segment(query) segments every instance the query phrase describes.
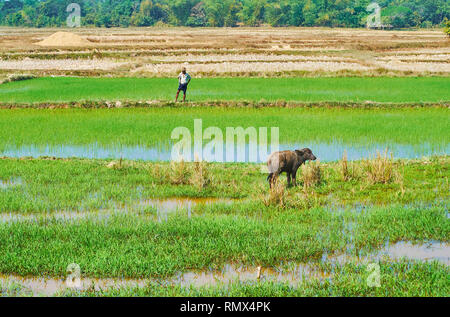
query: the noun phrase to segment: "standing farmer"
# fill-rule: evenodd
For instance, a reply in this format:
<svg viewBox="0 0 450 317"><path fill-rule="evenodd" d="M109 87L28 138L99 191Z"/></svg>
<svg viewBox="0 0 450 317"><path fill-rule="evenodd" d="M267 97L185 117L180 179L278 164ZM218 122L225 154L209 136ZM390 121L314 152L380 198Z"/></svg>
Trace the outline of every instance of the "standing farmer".
<svg viewBox="0 0 450 317"><path fill-rule="evenodd" d="M183 67L181 72L178 77L179 85L178 90L176 96L175 102L177 102L180 91L183 91L184 95L183 96L183 102L185 102L186 96L186 92L188 85L191 80L191 76L186 72L186 68L184 67Z"/></svg>

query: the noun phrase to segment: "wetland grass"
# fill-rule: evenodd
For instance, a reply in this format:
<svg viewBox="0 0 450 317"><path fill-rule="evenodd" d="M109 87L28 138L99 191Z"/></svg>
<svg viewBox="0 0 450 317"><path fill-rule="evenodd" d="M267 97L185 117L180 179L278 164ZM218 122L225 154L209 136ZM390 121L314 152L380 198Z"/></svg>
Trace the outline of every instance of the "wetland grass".
<svg viewBox="0 0 450 317"><path fill-rule="evenodd" d="M434 241L449 242L450 228L448 221L448 156L417 160L392 160L393 169L402 168L404 194L400 196L401 186L395 182L368 183L365 179L342 180L341 170L342 162L320 163L320 182L305 190L300 187L286 188L284 181L278 181L284 203L267 204L255 194L255 186L269 187L258 165L212 163L200 168L202 163L186 163L187 168L203 176L205 167L213 181L201 189L188 175L185 184L174 184L163 175L170 170L170 163L146 163L123 160L119 168L108 168L109 162L104 160L0 159L0 178L4 185L0 190L0 205L3 213L33 214L38 217L7 222L0 221L0 244L2 248L0 272L9 275L64 278L69 263L80 264L83 278L170 278L187 271L219 270L228 263L274 267L286 262L310 263L331 276L321 280L307 279L296 287L284 282L259 281L258 285L238 282L225 286L184 287L174 284L159 286L121 287L99 290L94 288L78 292L79 296L121 296L130 295L155 296L162 294L202 296L266 294L276 296L308 296L320 294L324 296L400 296L404 295L425 296L448 294L445 278L448 274L448 265L408 261L380 262L382 276L380 289L366 287L367 267L365 263L328 264L320 261L328 255L348 254L356 257L363 253L378 249L388 242L406 241L421 242ZM152 208L141 208L135 203L152 197L241 197L246 199L225 203L199 204L184 212L168 213L162 221L155 221ZM75 211L103 210L105 214L98 217L75 217L69 220L55 216L58 210ZM19 283L6 284L2 282L1 293L7 295L30 295ZM365 161L351 162L361 170ZM69 289L58 296L75 295ZM240 186L229 186L238 180Z"/></svg>
<svg viewBox="0 0 450 317"><path fill-rule="evenodd" d="M261 194L260 192L260 196L261 200L265 206L270 207L268 206L281 207L281 208L285 207L287 195L286 186L281 182L279 178L277 178L269 189L268 194L266 194L265 189L264 187Z"/></svg>
<svg viewBox="0 0 450 317"><path fill-rule="evenodd" d="M304 189L307 190L312 187L316 186L320 184L322 180L322 174L320 166L320 161L314 161L312 162L308 162L308 163L301 166L301 181L302 179Z"/></svg>
<svg viewBox="0 0 450 317"><path fill-rule="evenodd" d="M281 297L334 296L358 297L362 296L399 297L409 296L413 297L448 296L450 291L447 277L450 270L444 265L436 263L435 264L413 263L406 261L395 262L383 261L379 263L381 276L380 287L369 287L366 282L370 274L367 265L354 265L350 264L335 266L332 277L324 279L309 279L300 283L296 288L286 282L235 282L228 285L221 285L206 287L183 287L171 284L162 286L156 282L142 288L133 287L95 291L86 291L80 292L68 291L59 295L64 296L176 296L251 297Z"/></svg>
<svg viewBox="0 0 450 317"><path fill-rule="evenodd" d="M388 154L387 148L382 155L378 151L376 157L370 160L365 160L365 167L367 179L370 183L374 184L379 183L385 184L391 182L394 178L396 173L394 167L393 157L392 153Z"/></svg>
<svg viewBox="0 0 450 317"><path fill-rule="evenodd" d="M301 279L294 287L290 281L282 281L264 280L258 281L248 281L232 280L225 284L217 283L202 286L190 285L186 286L168 282L138 280L140 285L134 285L127 281L120 281L114 285L108 278L109 287L94 286L80 290L63 289L49 294L55 296L80 296L85 297L100 296L148 296L152 297L169 296L181 296L190 297L197 296L256 297L265 296L269 297L314 296L349 296L353 297L366 296L411 296L415 297L430 296L448 296L450 291L447 280L449 272L448 267L439 263L428 263L412 262L407 260L395 261L384 261L379 261L380 269L380 287L369 287L367 281L371 272L366 264L347 264L330 266L324 265L317 265L319 270L327 270L332 273L325 277L317 278L307 276ZM48 292L48 289L40 289L40 284L33 281L25 282L11 278L0 281L0 296L20 296L25 297ZM203 275L199 274L199 279Z"/></svg>
<svg viewBox="0 0 450 317"><path fill-rule="evenodd" d="M6 274L11 272L22 276L33 275L65 276L68 263L78 263L83 269L83 277L125 277L134 278L167 277L187 270L218 269L227 263L240 263L249 265L276 266L283 262L308 262L321 260L325 251L329 254L338 254L347 250L349 241L354 245L348 252L356 256L362 251L369 251L384 245L386 241L426 241L433 240L448 242L449 230L445 212L438 207L426 208L413 208L397 207L371 208L359 213L351 211L333 213L323 208L304 210L291 209L285 210L265 208L261 217L248 215L249 206L237 204L233 207L235 214L225 214L211 204L209 213L193 217L173 216L162 222L149 221L140 215L114 216L99 222L84 220L69 222L55 220L27 221L0 224L0 242L3 246L3 255L0 259L0 271ZM352 230L345 229L352 223Z"/></svg>
<svg viewBox="0 0 450 317"><path fill-rule="evenodd" d="M354 162L349 162L348 160L347 151L344 151L344 152L343 156L341 161L340 159L340 166L339 171L341 175L341 179L344 181L349 181L360 178L361 176L361 170L356 167L358 166L352 163Z"/></svg>
<svg viewBox="0 0 450 317"><path fill-rule="evenodd" d="M5 212L38 213L43 211L105 209L112 208L116 202L121 205L131 204L136 200L150 198L190 197L245 198L259 200L261 191L255 191L255 188L263 188L263 192L267 194L268 186L266 179L267 174L262 174L259 165L239 163L207 163L201 168L196 167L196 163L183 163L182 177L171 178L175 173L172 166L179 163L158 162L154 163L123 161L122 168L108 168L109 161L99 160L68 159L62 160L35 159L0 159L0 180L5 184L9 184L11 180L20 179L20 183L0 189L0 211ZM401 177L401 181L368 183L365 172L360 179L342 180L341 162L320 163L320 184L317 172L313 178L316 184L308 189L315 206L322 206L331 204L350 205L357 203L384 205L395 203L411 204L416 202L429 203L448 200L448 183L449 161L448 155L431 159L413 160L393 160L392 167ZM287 196L295 198L302 190L299 186L284 189ZM355 168L362 170L367 161L353 161ZM279 178L280 186L287 187L284 175ZM303 177L299 171L298 180Z"/></svg>

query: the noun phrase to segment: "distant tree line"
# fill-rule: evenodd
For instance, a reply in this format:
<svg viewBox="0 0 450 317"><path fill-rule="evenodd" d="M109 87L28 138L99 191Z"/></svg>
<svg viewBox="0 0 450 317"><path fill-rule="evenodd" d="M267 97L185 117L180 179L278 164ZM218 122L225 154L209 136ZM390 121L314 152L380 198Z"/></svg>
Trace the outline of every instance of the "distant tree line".
<svg viewBox="0 0 450 317"><path fill-rule="evenodd" d="M68 14L65 10L70 3L78 3L81 8L81 22L82 26L116 27L166 25L199 27L203 26L216 27L232 27L240 25L255 26L266 24L273 26L316 26L339 27L360 27L365 26L367 16L371 13L366 11L366 6L374 0L0 0L0 25L35 27L52 27L65 26ZM390 25L396 28L419 27L430 27L444 24L445 19L450 19L450 0L378 0L381 9L381 20L383 24Z"/></svg>

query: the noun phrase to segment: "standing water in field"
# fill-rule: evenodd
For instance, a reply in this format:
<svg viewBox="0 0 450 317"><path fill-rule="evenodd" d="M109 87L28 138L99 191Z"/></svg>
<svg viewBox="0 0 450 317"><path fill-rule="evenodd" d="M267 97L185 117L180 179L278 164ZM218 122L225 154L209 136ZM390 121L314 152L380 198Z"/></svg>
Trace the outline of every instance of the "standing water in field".
<svg viewBox="0 0 450 317"><path fill-rule="evenodd" d="M119 159L153 161L170 161L172 148L170 144L157 147L135 146L104 146L97 144L91 144L82 146L76 145L66 145L53 145L39 146L33 145L11 146L7 146L0 152L0 156L13 157L33 157L35 158L47 156L61 158L70 158L72 157L94 159ZM349 160L358 160L370 157L374 155L378 152L382 152L386 149L393 153L395 158L411 159L426 156L450 154L450 143L443 145L428 143L417 144L416 145L391 143L379 144L375 143L366 145L348 144L337 141L329 142L331 143L306 141L302 143L288 143L280 144L279 150L290 150L299 149L307 147L311 149L322 162L332 161L336 161L341 159L345 151ZM247 143L244 147L230 149L235 154L232 162L239 162L262 163L266 162L267 156L260 157L257 154L257 160L250 160L249 150L253 147ZM224 148L223 162L226 162L226 148ZM237 152L245 153L244 159L240 158Z"/></svg>
<svg viewBox="0 0 450 317"><path fill-rule="evenodd" d="M360 253L357 257L353 254L351 245L346 248L348 252L341 254L330 256L324 260L326 261L343 264L348 263L357 263L362 264L374 262L378 262L384 259L389 259L395 261L404 259L427 262L433 261L437 261L446 265L450 265L450 246L448 243L437 241L429 241L423 244L417 244L407 241L400 241L392 244L388 242L379 250L374 251L364 255Z"/></svg>
<svg viewBox="0 0 450 317"><path fill-rule="evenodd" d="M156 209L157 215L157 221L159 222L168 221L168 214L173 214L179 212L187 212L188 219L192 217L193 208L198 205L211 205L217 203L224 203L229 204L233 202L233 201L229 199L209 198L169 198L167 199L151 199L141 200L134 208L140 209L148 207Z"/></svg>
<svg viewBox="0 0 450 317"><path fill-rule="evenodd" d="M13 178L5 180L0 179L0 189L6 189L13 188L19 186L23 184L22 178L18 177L14 178Z"/></svg>
<svg viewBox="0 0 450 317"><path fill-rule="evenodd" d="M395 262L403 258L410 261L438 261L449 266L449 245L438 241L431 241L426 244L413 244L409 242L402 241L394 244L388 244L382 249L369 254L363 257L353 257L349 255L329 256L325 253L320 262L332 264L331 270L326 271L314 262L301 263L289 262L277 267L246 266L234 264L226 264L219 270L205 270L180 272L174 276L165 279L155 278L132 279L112 278L102 278L80 277L79 284L76 288L70 288L64 277L55 278L49 277L24 277L13 275L0 275L0 292L12 295L18 294L33 296L50 296L70 291L103 290L135 287L142 288L150 286L152 282L162 285L177 285L181 287L206 287L222 285L227 285L238 282L243 283L257 283L261 281L277 283L286 283L293 287L300 287L302 282L310 280L322 281L327 280L333 284L336 264L343 265L347 263L352 263L365 268L368 263L378 262L382 259L389 259Z"/></svg>
<svg viewBox="0 0 450 317"><path fill-rule="evenodd" d="M190 219L193 215L195 207L200 205L227 204L231 204L235 201L233 199L213 198L202 198L176 197L174 198L154 198L144 199L132 205L122 205L118 204L109 209L105 209L89 211L76 211L74 210L60 211L36 214L25 214L14 212L4 213L0 213L0 223L29 222L47 221L70 222L75 222L80 220L99 221L107 221L113 216L145 214L147 209L153 210L156 214L154 220L160 222L167 222L170 214L175 216L185 215ZM0 189L2 184L0 181Z"/></svg>

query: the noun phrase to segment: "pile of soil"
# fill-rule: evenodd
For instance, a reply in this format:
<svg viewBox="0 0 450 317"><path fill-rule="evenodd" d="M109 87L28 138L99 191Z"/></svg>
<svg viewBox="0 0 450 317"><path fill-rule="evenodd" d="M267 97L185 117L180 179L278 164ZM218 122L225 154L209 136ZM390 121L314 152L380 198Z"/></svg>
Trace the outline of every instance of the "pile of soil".
<svg viewBox="0 0 450 317"><path fill-rule="evenodd" d="M78 46L76 47L84 46L88 46L92 44L90 41L76 34L69 32L57 32L43 40L35 44L42 46Z"/></svg>

